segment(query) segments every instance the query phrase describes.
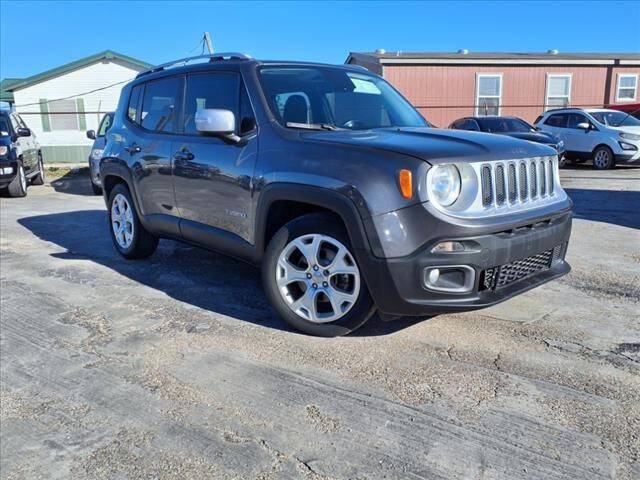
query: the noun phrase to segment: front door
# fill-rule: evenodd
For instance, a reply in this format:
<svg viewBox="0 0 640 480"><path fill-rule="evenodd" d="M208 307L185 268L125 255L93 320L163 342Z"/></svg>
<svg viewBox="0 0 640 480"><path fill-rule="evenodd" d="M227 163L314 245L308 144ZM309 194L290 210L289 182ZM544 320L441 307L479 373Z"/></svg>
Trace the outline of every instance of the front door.
<svg viewBox="0 0 640 480"><path fill-rule="evenodd" d="M18 155L22 157L22 162L26 173L32 172L37 166L37 151L34 144L33 137L32 133L29 137L17 137L16 144ZM16 133L18 129L27 128L18 115L14 113L10 114L13 128Z"/></svg>
<svg viewBox="0 0 640 480"><path fill-rule="evenodd" d="M239 73L208 73L187 75L183 113L179 130L181 140L173 142L174 184L176 200L181 217L181 229L183 237L202 243L202 235L215 234L217 229L230 232L253 244L251 209L251 186L257 154L257 138L255 131L243 132L242 125L255 123L242 120L252 115ZM242 137L241 143L234 143L223 138L197 132L194 119L197 109L229 109L236 117L236 133Z"/></svg>
<svg viewBox="0 0 640 480"><path fill-rule="evenodd" d="M593 123L588 120L586 116L581 113L570 113L568 116L568 120L566 132L566 138L565 143L567 150L583 153L590 153L594 148L597 135L597 130L594 130ZM577 126L582 123L586 123L591 125L591 129L586 130Z"/></svg>

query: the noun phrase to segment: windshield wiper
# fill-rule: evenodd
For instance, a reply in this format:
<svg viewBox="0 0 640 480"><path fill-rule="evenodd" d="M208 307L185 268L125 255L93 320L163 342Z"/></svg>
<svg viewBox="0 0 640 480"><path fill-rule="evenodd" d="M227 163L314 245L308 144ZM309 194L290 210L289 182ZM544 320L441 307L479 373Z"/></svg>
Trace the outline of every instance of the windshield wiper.
<svg viewBox="0 0 640 480"><path fill-rule="evenodd" d="M305 123L287 122L286 126L290 128L297 128L315 130L330 130L332 131L337 130L341 130L341 129L331 124L323 123L313 124L309 123Z"/></svg>

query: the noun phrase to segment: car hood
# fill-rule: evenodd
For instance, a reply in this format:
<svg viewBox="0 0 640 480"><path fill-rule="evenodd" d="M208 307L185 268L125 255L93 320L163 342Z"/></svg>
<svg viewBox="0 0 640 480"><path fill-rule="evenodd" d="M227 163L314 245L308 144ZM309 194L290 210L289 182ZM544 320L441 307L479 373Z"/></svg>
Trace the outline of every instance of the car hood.
<svg viewBox="0 0 640 480"><path fill-rule="evenodd" d="M448 163L454 161L479 161L502 160L552 155L556 152L549 147L502 135L475 132L414 127L394 128L363 131L318 131L301 133L301 137L308 140L376 149L411 155L432 164Z"/></svg>
<svg viewBox="0 0 640 480"><path fill-rule="evenodd" d="M629 126L615 127L609 126L608 128L616 130L621 132L628 133L636 134L640 134L640 126Z"/></svg>
<svg viewBox="0 0 640 480"><path fill-rule="evenodd" d="M0 145L7 146L11 145L12 141L11 136L9 135L0 135Z"/></svg>
<svg viewBox="0 0 640 480"><path fill-rule="evenodd" d="M555 144L559 142L558 138L550 134L542 132L499 132L499 134L521 139L534 142L545 144Z"/></svg>

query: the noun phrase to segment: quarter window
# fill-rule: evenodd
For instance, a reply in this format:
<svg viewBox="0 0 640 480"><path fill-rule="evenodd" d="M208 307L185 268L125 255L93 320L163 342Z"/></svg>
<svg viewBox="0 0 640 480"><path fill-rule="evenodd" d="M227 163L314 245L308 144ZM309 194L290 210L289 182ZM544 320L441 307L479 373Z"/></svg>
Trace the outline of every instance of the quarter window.
<svg viewBox="0 0 640 480"><path fill-rule="evenodd" d="M177 111L176 104L177 106L178 89L181 83L178 78L173 77L152 82L146 84L143 99L141 115L141 126L148 130L159 132L171 132L174 130Z"/></svg>
<svg viewBox="0 0 640 480"><path fill-rule="evenodd" d="M477 78L476 115L481 116L496 116L500 114L501 95L502 87L502 74L478 74Z"/></svg>
<svg viewBox="0 0 640 480"><path fill-rule="evenodd" d="M636 95L638 76L637 74L618 74L617 88L616 101L633 101L636 99Z"/></svg>
<svg viewBox="0 0 640 480"><path fill-rule="evenodd" d="M184 133L194 134L198 134L195 123L195 114L197 110L204 109L223 109L232 111L238 120L239 92L239 77L235 74L218 73L220 74L206 74L192 75L187 77L187 84L185 98L185 110L183 122Z"/></svg>
<svg viewBox="0 0 640 480"><path fill-rule="evenodd" d="M546 96L545 109L558 108L564 108L568 107L570 103L571 85L571 80L572 78L570 74L548 74L547 79L547 92Z"/></svg>
<svg viewBox="0 0 640 480"><path fill-rule="evenodd" d="M129 103L127 111L127 116L134 124L137 120L137 115L139 107L139 104L143 88L143 85L138 85L133 88L130 96Z"/></svg>

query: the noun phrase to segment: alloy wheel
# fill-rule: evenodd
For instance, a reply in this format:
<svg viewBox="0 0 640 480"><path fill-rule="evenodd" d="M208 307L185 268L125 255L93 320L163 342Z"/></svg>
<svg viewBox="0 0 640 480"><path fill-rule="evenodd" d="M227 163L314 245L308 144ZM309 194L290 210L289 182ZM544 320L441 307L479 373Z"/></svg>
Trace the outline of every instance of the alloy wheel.
<svg viewBox="0 0 640 480"><path fill-rule="evenodd" d="M26 191L27 187L27 182L25 173L23 168L20 164L18 168L19 171L19 175L21 187L23 191Z"/></svg>
<svg viewBox="0 0 640 480"><path fill-rule="evenodd" d="M599 149L601 150L597 151L595 156L594 157L593 161L595 165L599 168L605 168L608 164L610 160L608 151L604 149Z"/></svg>
<svg viewBox="0 0 640 480"><path fill-rule="evenodd" d="M114 236L119 246L124 249L128 249L130 247L133 240L134 228L133 216L130 204L125 196L119 193L114 197L111 208L111 222Z"/></svg>
<svg viewBox="0 0 640 480"><path fill-rule="evenodd" d="M333 322L345 316L355 304L359 296L361 284L359 270L352 255L344 244L329 236L320 234L308 234L296 238L287 244L279 256L275 273L278 290L288 307L301 318L316 323Z"/></svg>

